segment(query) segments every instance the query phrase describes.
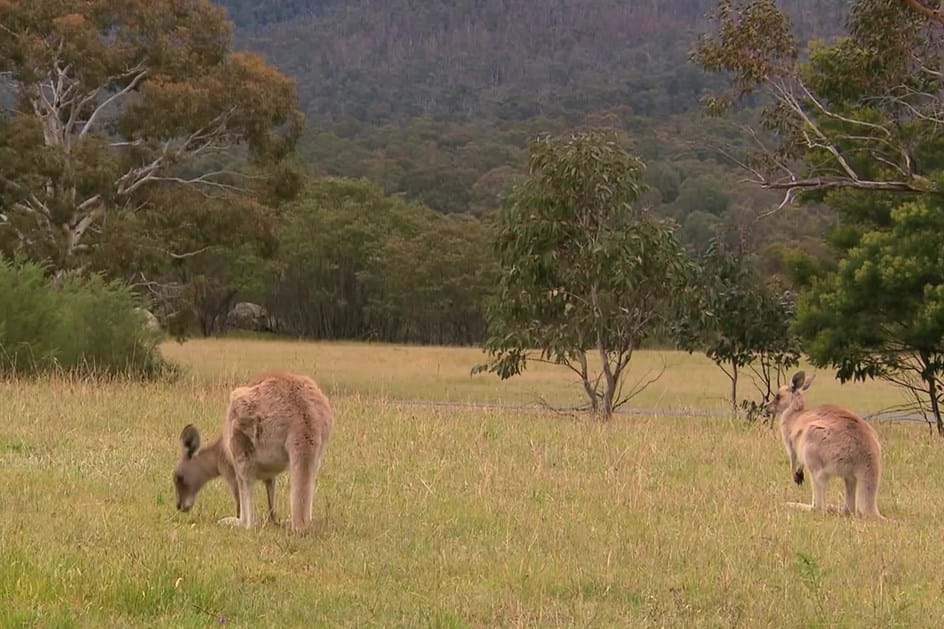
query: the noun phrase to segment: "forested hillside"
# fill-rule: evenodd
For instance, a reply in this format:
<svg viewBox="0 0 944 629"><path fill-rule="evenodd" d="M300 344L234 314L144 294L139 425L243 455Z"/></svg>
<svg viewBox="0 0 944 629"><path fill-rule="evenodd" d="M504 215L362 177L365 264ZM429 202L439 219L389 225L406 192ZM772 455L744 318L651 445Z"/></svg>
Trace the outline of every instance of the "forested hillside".
<svg viewBox="0 0 944 629"><path fill-rule="evenodd" d="M739 136L733 124L705 121L698 101L705 91L719 84L688 62L688 54L715 0L461 0L418 2L407 0L222 0L238 27L238 40L296 79L301 107L308 115L308 129L299 147L300 157L315 174L366 177L381 184L388 193L402 193L443 212L486 212L498 206L500 196L523 169L528 140L541 132L562 132L580 126L609 126L625 131L636 152L649 163L654 192L647 200L681 222L688 240L703 241L729 208L770 203L770 198L736 182L740 175L717 157L717 144ZM845 4L835 0L788 0L784 3L804 37L828 36L839 31Z"/></svg>
<svg viewBox="0 0 944 629"><path fill-rule="evenodd" d="M704 75L686 62L687 53L714 0L462 0L419 2L405 0L297 0L251 3L244 0L223 0L240 28L244 40L298 80L302 105L324 122L351 120L377 124L425 115L440 119L491 119L523 121L542 116L578 115L610 107L629 106L635 114L658 117L690 110L705 85ZM788 0L785 4L805 37L835 33L843 3L832 0Z"/></svg>
<svg viewBox="0 0 944 629"><path fill-rule="evenodd" d="M781 274L807 253L827 260L822 236L836 218L825 208L808 206L756 221L782 198L746 183L719 148L746 142L740 127L753 112L722 119L705 117L700 99L724 87L724 77L707 75L687 58L717 0L187 0L97 0L96 4L39 0L0 6L0 255L35 260L52 274L101 275L127 283L153 307L166 327L182 332L222 333L236 301L263 303L274 318L265 325L302 336L449 343L482 339L484 303L494 284L494 217L508 191L527 174L530 142L543 133L561 136L604 127L646 165L636 205L678 222L678 238L691 250L703 250L718 233L746 238L766 274ZM837 0L785 0L801 40L840 33L845 5Z"/></svg>

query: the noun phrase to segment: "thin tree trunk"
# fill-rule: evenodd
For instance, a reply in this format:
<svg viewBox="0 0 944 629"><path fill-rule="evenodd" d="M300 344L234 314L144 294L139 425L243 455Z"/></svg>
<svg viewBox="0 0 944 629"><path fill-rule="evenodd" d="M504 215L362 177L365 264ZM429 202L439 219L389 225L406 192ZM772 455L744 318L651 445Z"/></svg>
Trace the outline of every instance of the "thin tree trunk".
<svg viewBox="0 0 944 629"><path fill-rule="evenodd" d="M936 425L939 435L944 436L944 421L942 421L941 411L938 400L936 377L931 373L926 379L928 386L932 413L935 419Z"/></svg>
<svg viewBox="0 0 944 629"><path fill-rule="evenodd" d="M603 405L603 415L605 420L611 419L613 412L613 397L615 394L617 382L608 359L608 354L602 346L599 350L606 382L605 387Z"/></svg>
<svg viewBox="0 0 944 629"><path fill-rule="evenodd" d="M731 389L731 398L732 410L735 415L737 414L737 393L739 370L736 362L732 362Z"/></svg>
<svg viewBox="0 0 944 629"><path fill-rule="evenodd" d="M938 399L937 390L937 380L935 370L931 363L931 358L928 352L922 350L919 353L922 369L921 377L927 385L931 408L939 435L944 436L944 422L942 422L941 412Z"/></svg>
<svg viewBox="0 0 944 629"><path fill-rule="evenodd" d="M588 365L585 352L580 351L581 378L582 384L590 402L592 412L595 414L598 412L598 396L596 391L590 382Z"/></svg>
<svg viewBox="0 0 944 629"><path fill-rule="evenodd" d="M210 317L204 313L201 313L199 317L200 324L202 336L206 338L212 336L212 322Z"/></svg>

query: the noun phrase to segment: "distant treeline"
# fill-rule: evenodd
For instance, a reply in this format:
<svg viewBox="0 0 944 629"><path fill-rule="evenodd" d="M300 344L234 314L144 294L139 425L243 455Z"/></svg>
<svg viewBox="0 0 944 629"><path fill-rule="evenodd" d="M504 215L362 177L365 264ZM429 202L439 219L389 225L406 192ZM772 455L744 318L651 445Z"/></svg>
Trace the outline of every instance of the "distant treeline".
<svg viewBox="0 0 944 629"><path fill-rule="evenodd" d="M484 333L483 303L495 276L487 225L475 217L443 216L423 206L394 197L385 197L377 186L362 181L326 180L313 183L300 201L287 208L274 265L273 282L262 297L282 331L318 339L358 338L388 341L445 344L470 344L480 341Z"/></svg>
<svg viewBox="0 0 944 629"><path fill-rule="evenodd" d="M481 218L467 215L444 215L418 203L385 194L379 186L362 179L311 179L297 199L266 219L278 227L255 232L243 229L243 244L213 249L177 265L179 281L188 288L164 304L164 312L185 312L197 318L197 329L208 335L226 332L227 314L238 300L264 305L270 318L267 326L274 332L314 339L352 339L435 344L479 344L485 337L485 310L497 280L497 258L492 214ZM730 221L711 232L714 236L728 231L733 239L749 228L756 256L754 266L766 276L796 278L803 273L796 265L812 263L804 249L815 250L813 243L804 241L798 228L826 230L829 219L818 214L818 210L798 208L790 215L773 216L757 225L751 215L732 214ZM711 194L700 188L695 188L707 203Z"/></svg>
<svg viewBox="0 0 944 629"><path fill-rule="evenodd" d="M420 204L384 194L378 186L363 180L324 179L309 181L297 199L274 212L266 207L243 207L232 213L196 198L197 211L181 202L181 214L188 216L191 224L208 230L205 240L221 238L210 230L223 224L216 216L229 216L225 241L203 248L187 244L201 253L178 259L169 266L156 259L146 290L163 324L175 333L213 335L227 332L229 315L237 302L250 302L266 309L260 327L274 332L313 339L352 339L441 344L473 344L484 338L484 304L496 273L488 221L476 217L443 215ZM114 256L112 275L120 275L122 267L147 263Z"/></svg>

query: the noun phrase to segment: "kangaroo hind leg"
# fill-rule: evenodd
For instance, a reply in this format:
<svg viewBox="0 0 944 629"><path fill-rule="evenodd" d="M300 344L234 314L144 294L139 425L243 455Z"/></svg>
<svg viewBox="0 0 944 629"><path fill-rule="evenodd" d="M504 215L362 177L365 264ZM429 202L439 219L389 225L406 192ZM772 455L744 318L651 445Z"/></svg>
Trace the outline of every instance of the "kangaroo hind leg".
<svg viewBox="0 0 944 629"><path fill-rule="evenodd" d="M275 502L276 478L270 478L264 481L267 496L268 516L269 523L277 526L279 523L275 510Z"/></svg>
<svg viewBox="0 0 944 629"><path fill-rule="evenodd" d="M870 517L878 519L885 519L879 511L877 500L879 485L878 473L873 470L867 470L867 472L858 478L855 506L857 515L864 517Z"/></svg>
<svg viewBox="0 0 944 629"><path fill-rule="evenodd" d="M845 515L856 515L856 509L857 481L854 476L849 476L844 479L845 485L844 493L845 503L842 512Z"/></svg>
<svg viewBox="0 0 944 629"><path fill-rule="evenodd" d="M293 457L290 463L291 526L295 532L305 531L309 526L312 518L312 509L316 487L316 478L319 460L313 453L301 453Z"/></svg>
<svg viewBox="0 0 944 629"><path fill-rule="evenodd" d="M812 501L811 510L816 511L824 512L828 511L826 500L829 478L829 476L821 470L812 471Z"/></svg>

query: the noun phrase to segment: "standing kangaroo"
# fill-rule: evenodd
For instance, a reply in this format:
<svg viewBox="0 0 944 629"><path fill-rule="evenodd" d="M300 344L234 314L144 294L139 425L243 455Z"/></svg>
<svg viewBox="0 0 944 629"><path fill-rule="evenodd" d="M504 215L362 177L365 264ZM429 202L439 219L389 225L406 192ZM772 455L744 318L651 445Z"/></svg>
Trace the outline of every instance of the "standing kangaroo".
<svg viewBox="0 0 944 629"><path fill-rule="evenodd" d="M252 489L256 480L262 480L266 486L270 520L275 521L274 506L275 477L289 469L291 501L291 527L298 532L309 526L319 470L333 426L333 414L329 401L311 378L287 373L273 373L260 376L249 385L233 389L220 437L207 447L200 449L200 434L193 425L186 426L181 434L182 454L174 472L178 510L190 511L197 494L206 482L220 476L229 484L235 500L237 516L222 519L219 523L250 528L255 524Z"/></svg>
<svg viewBox="0 0 944 629"><path fill-rule="evenodd" d="M782 438L788 454L794 480L799 486L804 480L804 465L812 476L813 494L812 505L789 503L805 510L826 510L826 493L828 482L835 477L841 477L845 483L845 505L842 513L884 519L879 512L877 500L881 471L881 447L875 430L864 420L850 411L839 407L826 405L807 411L804 396L814 378L807 380L803 371L794 375L791 384L783 386L767 407L769 411L779 413Z"/></svg>

